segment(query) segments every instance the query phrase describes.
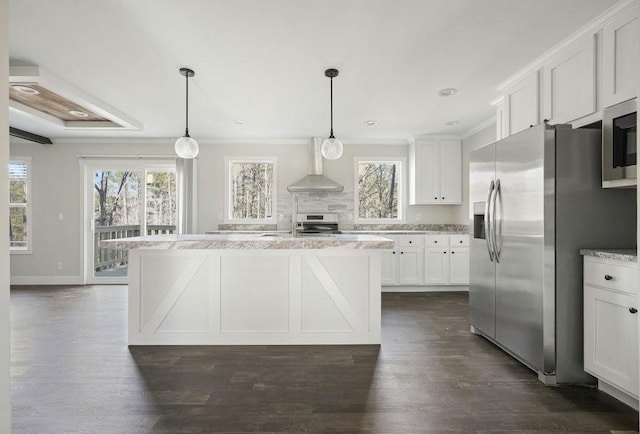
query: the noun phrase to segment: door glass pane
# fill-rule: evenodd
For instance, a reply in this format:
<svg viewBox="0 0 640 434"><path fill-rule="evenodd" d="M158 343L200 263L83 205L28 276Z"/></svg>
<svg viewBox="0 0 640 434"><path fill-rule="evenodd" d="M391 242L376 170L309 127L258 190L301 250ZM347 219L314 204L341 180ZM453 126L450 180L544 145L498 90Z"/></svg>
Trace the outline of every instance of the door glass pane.
<svg viewBox="0 0 640 434"><path fill-rule="evenodd" d="M176 175L174 171L148 171L146 173L146 213L147 235L176 233Z"/></svg>
<svg viewBox="0 0 640 434"><path fill-rule="evenodd" d="M126 277L128 260L127 251L102 248L99 247L99 240L124 238L140 235L140 207L142 206L141 193L142 172L126 171L95 171L94 176L94 222L95 226L94 237L94 276L99 277Z"/></svg>

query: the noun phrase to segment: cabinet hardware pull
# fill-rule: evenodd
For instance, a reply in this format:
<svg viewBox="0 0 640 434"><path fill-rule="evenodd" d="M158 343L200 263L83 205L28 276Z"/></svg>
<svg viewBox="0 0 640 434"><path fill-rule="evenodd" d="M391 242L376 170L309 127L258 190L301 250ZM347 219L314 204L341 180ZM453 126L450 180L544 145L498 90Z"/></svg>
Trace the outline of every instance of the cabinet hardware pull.
<svg viewBox="0 0 640 434"><path fill-rule="evenodd" d="M412 242L413 241L409 241L410 245Z"/></svg>
<svg viewBox="0 0 640 434"><path fill-rule="evenodd" d="M436 240L433 242L437 244L439 242Z"/></svg>
<svg viewBox="0 0 640 434"><path fill-rule="evenodd" d="M604 276L605 280L609 281L613 279L613 277L609 275L606 275Z"/></svg>
<svg viewBox="0 0 640 434"><path fill-rule="evenodd" d="M459 243L463 243L462 239L461 241L460 239Z"/></svg>
<svg viewBox="0 0 640 434"><path fill-rule="evenodd" d="M434 197L435 200L437 200L437 197Z"/></svg>
<svg viewBox="0 0 640 434"><path fill-rule="evenodd" d="M633 314L637 313L637 309L632 307L630 309L629 307L629 312Z"/></svg>
<svg viewBox="0 0 640 434"><path fill-rule="evenodd" d="M455 252L456 251L452 251L451 254L454 254Z"/></svg>
<svg viewBox="0 0 640 434"><path fill-rule="evenodd" d="M444 251L443 254L446 254L448 252Z"/></svg>
<svg viewBox="0 0 640 434"><path fill-rule="evenodd" d="M445 198L446 197L442 197L443 201Z"/></svg>
<svg viewBox="0 0 640 434"><path fill-rule="evenodd" d="M400 253L403 254L405 253L401 251Z"/></svg>
<svg viewBox="0 0 640 434"><path fill-rule="evenodd" d="M392 254L396 254L395 250L394 252L393 250Z"/></svg>

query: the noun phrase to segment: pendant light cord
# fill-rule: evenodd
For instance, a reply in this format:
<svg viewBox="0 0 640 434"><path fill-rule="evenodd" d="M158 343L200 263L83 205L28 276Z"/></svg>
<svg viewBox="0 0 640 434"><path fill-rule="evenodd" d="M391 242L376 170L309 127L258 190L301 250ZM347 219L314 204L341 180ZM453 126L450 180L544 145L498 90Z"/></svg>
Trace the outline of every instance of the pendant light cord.
<svg viewBox="0 0 640 434"><path fill-rule="evenodd" d="M189 97L188 84L188 80L189 74L187 73L185 74L186 86L186 108L185 113L186 111L186 115L185 126L186 124L185 131L185 137L190 137L189 134L188 126L189 114Z"/></svg>
<svg viewBox="0 0 640 434"><path fill-rule="evenodd" d="M334 138L333 127L333 88L332 84L333 80L333 77L330 77L330 111L331 123L330 134L329 138Z"/></svg>

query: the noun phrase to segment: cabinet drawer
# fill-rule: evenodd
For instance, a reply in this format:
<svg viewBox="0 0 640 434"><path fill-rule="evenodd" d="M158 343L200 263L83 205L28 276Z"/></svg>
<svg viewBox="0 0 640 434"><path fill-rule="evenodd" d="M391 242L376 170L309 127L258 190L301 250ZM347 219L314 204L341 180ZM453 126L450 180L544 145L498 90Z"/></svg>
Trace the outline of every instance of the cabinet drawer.
<svg viewBox="0 0 640 434"><path fill-rule="evenodd" d="M584 264L584 284L594 285L624 292L635 295L637 291L638 273L637 269L632 266L617 265L608 261L598 260L585 257Z"/></svg>
<svg viewBox="0 0 640 434"><path fill-rule="evenodd" d="M467 235L451 235L450 238L450 245L452 248L455 247L464 247L469 246L469 236Z"/></svg>
<svg viewBox="0 0 640 434"><path fill-rule="evenodd" d="M424 247L424 235L400 235L398 239L397 245L404 247Z"/></svg>
<svg viewBox="0 0 640 434"><path fill-rule="evenodd" d="M449 243L449 236L445 235L428 235L424 237L425 242L425 246L430 247L439 247L443 246L448 247Z"/></svg>

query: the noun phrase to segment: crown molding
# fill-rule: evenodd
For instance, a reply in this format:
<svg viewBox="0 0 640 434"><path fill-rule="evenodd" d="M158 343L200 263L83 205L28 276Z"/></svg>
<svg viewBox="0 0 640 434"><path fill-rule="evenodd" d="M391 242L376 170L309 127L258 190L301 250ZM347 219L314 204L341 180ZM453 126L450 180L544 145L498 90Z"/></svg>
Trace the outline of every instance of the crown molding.
<svg viewBox="0 0 640 434"><path fill-rule="evenodd" d="M575 32L522 68L505 80L496 86L497 91L503 92L529 74L540 69L561 51L583 38L596 33L609 21L622 12L636 5L638 0L621 0L605 11L600 15L580 28Z"/></svg>

